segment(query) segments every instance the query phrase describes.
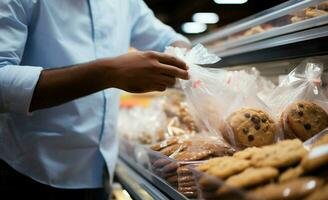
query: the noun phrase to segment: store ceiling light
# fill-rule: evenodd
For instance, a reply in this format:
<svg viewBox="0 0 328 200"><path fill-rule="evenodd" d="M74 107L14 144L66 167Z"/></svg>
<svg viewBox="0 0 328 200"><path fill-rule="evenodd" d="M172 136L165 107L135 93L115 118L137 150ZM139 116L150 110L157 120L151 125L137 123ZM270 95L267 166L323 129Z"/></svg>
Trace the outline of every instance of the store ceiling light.
<svg viewBox="0 0 328 200"><path fill-rule="evenodd" d="M182 23L182 28L183 32L190 34L194 34L201 33L205 31L206 31L207 27L207 25L203 23L195 22L187 22L183 24Z"/></svg>
<svg viewBox="0 0 328 200"><path fill-rule="evenodd" d="M249 0L214 0L215 3L220 4L242 4L247 2Z"/></svg>
<svg viewBox="0 0 328 200"><path fill-rule="evenodd" d="M207 24L214 24L218 22L219 21L219 17L216 13L210 12L201 12L193 14L192 19L195 23L196 22Z"/></svg>

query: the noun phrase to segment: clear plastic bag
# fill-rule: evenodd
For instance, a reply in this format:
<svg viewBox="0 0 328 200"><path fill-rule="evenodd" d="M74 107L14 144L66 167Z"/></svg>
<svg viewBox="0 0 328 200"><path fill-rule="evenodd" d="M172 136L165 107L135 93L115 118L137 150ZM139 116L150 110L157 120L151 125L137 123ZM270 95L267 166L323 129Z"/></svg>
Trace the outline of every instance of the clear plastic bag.
<svg viewBox="0 0 328 200"><path fill-rule="evenodd" d="M327 113L328 109L328 99L322 86L321 77L323 70L323 65L313 60L309 59L304 61L291 72L288 75L274 91L268 97L267 101L272 110L276 113L286 137L289 138L294 138L296 137L304 141L310 138L328 126L328 117Z"/></svg>
<svg viewBox="0 0 328 200"><path fill-rule="evenodd" d="M157 141L164 133L165 127L167 123L167 119L163 111L164 99L160 98L156 98L158 99L153 100L151 104L148 108L140 107L135 107L128 109L121 109L119 115L118 126L119 134L125 139L139 143L144 144L151 144Z"/></svg>
<svg viewBox="0 0 328 200"><path fill-rule="evenodd" d="M198 64L211 64L221 60L214 55L208 53L206 49L201 45L197 45L191 51L187 52L178 48L169 47L166 52L183 60L188 64L189 68L190 80L186 81L182 80L180 82L190 104L210 131L218 136L222 137L232 145L237 147L258 146L274 143L280 137L279 132L274 119L271 119L272 114L269 109L257 95L258 88L256 75L247 73L246 71L228 71L220 69L210 70L203 68ZM267 118L253 120L253 115L247 114L250 115L245 123L249 123L255 120L254 124L247 125L248 127L242 127L242 124L233 124L229 122L232 115L241 115L237 112L243 112L249 108L253 113L255 118L259 118L256 113L261 112ZM251 134L260 130L265 133L258 137ZM241 133L243 128L247 131ZM265 134L270 132L268 138ZM268 123L269 128L264 127Z"/></svg>

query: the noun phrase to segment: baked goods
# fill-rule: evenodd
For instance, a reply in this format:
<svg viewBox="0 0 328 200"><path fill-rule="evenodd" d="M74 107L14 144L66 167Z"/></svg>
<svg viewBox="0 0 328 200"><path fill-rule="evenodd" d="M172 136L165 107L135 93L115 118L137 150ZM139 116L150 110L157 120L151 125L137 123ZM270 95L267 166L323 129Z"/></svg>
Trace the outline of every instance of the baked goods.
<svg viewBox="0 0 328 200"><path fill-rule="evenodd" d="M231 176L225 181L226 185L238 188L244 188L264 183L269 181L278 176L279 172L276 168L271 167L255 168L251 167L238 174ZM222 190L218 191L221 192Z"/></svg>
<svg viewBox="0 0 328 200"><path fill-rule="evenodd" d="M232 175L242 171L250 166L250 162L249 161L236 158L232 157L219 157L221 158L216 158L197 167L197 169L202 170L207 169L206 171L208 174L218 178L225 178Z"/></svg>
<svg viewBox="0 0 328 200"><path fill-rule="evenodd" d="M154 150L155 151L159 151L171 145L178 143L178 137L172 137L168 139L161 142L155 144L150 147L150 149Z"/></svg>
<svg viewBox="0 0 328 200"><path fill-rule="evenodd" d="M283 172L279 177L279 182L282 182L286 181L299 177L303 174L304 174L304 170L302 166L298 166L294 168L290 168Z"/></svg>
<svg viewBox="0 0 328 200"><path fill-rule="evenodd" d="M190 198L196 198L198 193L197 194L196 183L193 174L187 166L191 162L199 161L208 159L212 157L219 156L232 155L234 152L229 146L221 142L216 137L204 136L196 136L178 136L153 145L151 147L152 151L153 150L158 152L149 154L151 165L154 172L159 176L166 180L169 184L177 189L181 193ZM166 156L170 158L164 157Z"/></svg>
<svg viewBox="0 0 328 200"><path fill-rule="evenodd" d="M277 134L277 129L276 125L273 120L269 115L269 114L262 110L249 108L244 108L230 115L227 119L228 126L231 127L234 137L237 146L241 147L260 146L271 144L276 140ZM228 129L225 133L225 138L229 137Z"/></svg>
<svg viewBox="0 0 328 200"><path fill-rule="evenodd" d="M323 186L314 191L314 192L305 198L304 200L327 200L328 198L328 184L327 184Z"/></svg>
<svg viewBox="0 0 328 200"><path fill-rule="evenodd" d="M326 15L327 13L326 11L313 8L309 8L305 9L305 14L307 18L320 17L318 16Z"/></svg>
<svg viewBox="0 0 328 200"><path fill-rule="evenodd" d="M241 151L234 154L234 157L239 158L244 158L250 161L253 166L258 167L274 167L281 168L290 166L296 164L301 161L302 157L306 155L307 151L304 147L301 141L297 139L292 140L288 140L282 141L272 145L264 146L261 148L254 148L246 149L245 152Z"/></svg>
<svg viewBox="0 0 328 200"><path fill-rule="evenodd" d="M256 34L261 33L265 31L260 25L253 27L248 30L244 33L244 36L250 36Z"/></svg>
<svg viewBox="0 0 328 200"><path fill-rule="evenodd" d="M261 187L253 191L249 192L249 195L254 197L255 198L265 200L296 200L301 199L317 189L318 188L322 186L324 182L322 179L315 177L303 177L281 183L271 184Z"/></svg>
<svg viewBox="0 0 328 200"><path fill-rule="evenodd" d="M292 23L294 23L302 21L316 17L317 17L328 14L327 9L327 2L323 2L317 6L317 8L310 7L296 12L292 14L290 19Z"/></svg>
<svg viewBox="0 0 328 200"><path fill-rule="evenodd" d="M324 109L323 109L318 105L310 101L303 100L299 100L289 105L281 115L281 123L284 130L288 138L296 137L304 141L310 138L321 131L328 126L328 116Z"/></svg>
<svg viewBox="0 0 328 200"><path fill-rule="evenodd" d="M312 171L321 167L328 164L328 144L322 144L324 145L314 147L303 159L301 163L302 168L307 171Z"/></svg>
<svg viewBox="0 0 328 200"><path fill-rule="evenodd" d="M324 10L324 11L328 11L328 1L323 1L325 2L321 2L321 3L317 5L317 9Z"/></svg>
<svg viewBox="0 0 328 200"><path fill-rule="evenodd" d="M251 147L235 153L234 155L211 159L195 168L201 172L197 180L199 184L204 199L221 199L225 196L232 200L232 195L237 195L236 188L250 193L250 199L300 199L308 195L323 184L324 180L318 177L326 176L320 172L319 174L311 173L303 164L307 159L310 154L304 147L302 142L298 139L280 141L275 144L259 147ZM321 160L320 166L324 166L324 162ZM314 148L319 148L326 145L322 145Z"/></svg>

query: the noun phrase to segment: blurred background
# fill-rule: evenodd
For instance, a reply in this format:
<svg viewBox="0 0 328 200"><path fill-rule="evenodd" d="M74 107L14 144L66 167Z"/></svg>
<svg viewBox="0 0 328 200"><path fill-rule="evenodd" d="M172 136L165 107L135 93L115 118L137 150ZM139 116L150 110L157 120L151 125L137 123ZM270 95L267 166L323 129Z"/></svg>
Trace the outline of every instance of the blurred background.
<svg viewBox="0 0 328 200"><path fill-rule="evenodd" d="M270 8L281 3L286 2L286 0L191 0L147 0L145 1L159 19L172 27L177 31L184 34L190 38L194 38L200 36L236 21Z"/></svg>

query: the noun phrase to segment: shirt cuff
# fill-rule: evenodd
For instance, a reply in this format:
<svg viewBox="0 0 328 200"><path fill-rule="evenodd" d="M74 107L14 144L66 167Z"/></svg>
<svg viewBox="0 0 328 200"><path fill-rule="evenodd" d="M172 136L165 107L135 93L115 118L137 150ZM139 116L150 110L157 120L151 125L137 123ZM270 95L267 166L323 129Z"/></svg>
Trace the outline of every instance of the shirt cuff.
<svg viewBox="0 0 328 200"><path fill-rule="evenodd" d="M1 105L5 111L10 112L29 115L31 114L29 111L30 106L35 87L39 79L39 77L43 68L42 67L9 65L0 68L0 84L2 100L3 105Z"/></svg>

